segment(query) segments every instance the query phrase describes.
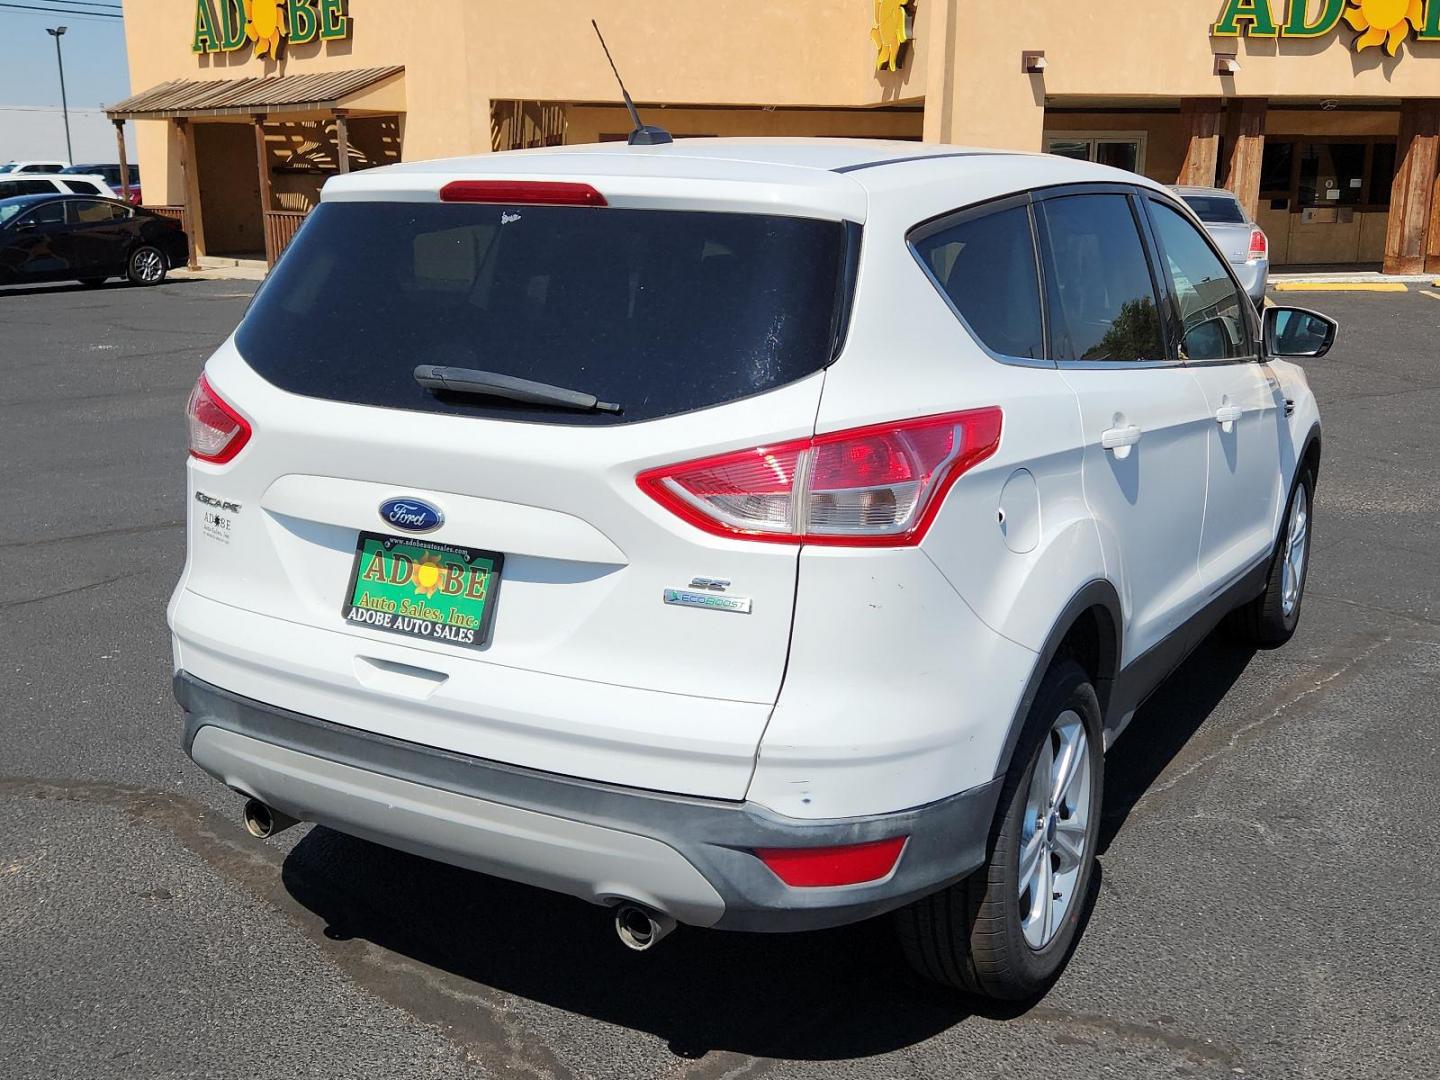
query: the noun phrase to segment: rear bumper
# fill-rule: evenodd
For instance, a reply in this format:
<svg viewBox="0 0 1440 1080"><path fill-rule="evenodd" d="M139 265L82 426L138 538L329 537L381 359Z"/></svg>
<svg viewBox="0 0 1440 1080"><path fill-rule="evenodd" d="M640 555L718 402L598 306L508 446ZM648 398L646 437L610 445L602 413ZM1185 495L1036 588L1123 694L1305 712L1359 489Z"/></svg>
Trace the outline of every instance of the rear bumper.
<svg viewBox="0 0 1440 1080"><path fill-rule="evenodd" d="M511 766L398 740L287 711L230 693L181 671L175 676L175 696L186 711L183 746L198 765L229 786L299 818L434 859L606 904L626 899L644 903L693 925L752 931L793 931L841 925L881 914L960 879L982 865L1001 780L997 780L924 806L895 813L813 821L785 817L752 803L688 798L601 784ZM751 853L755 848L830 846L901 836L911 837L894 871L882 881L838 888L796 889L783 884Z"/></svg>
<svg viewBox="0 0 1440 1080"><path fill-rule="evenodd" d="M1261 260L1256 262L1234 265L1233 269L1250 298L1258 304L1264 299L1268 282L1269 266L1268 260Z"/></svg>

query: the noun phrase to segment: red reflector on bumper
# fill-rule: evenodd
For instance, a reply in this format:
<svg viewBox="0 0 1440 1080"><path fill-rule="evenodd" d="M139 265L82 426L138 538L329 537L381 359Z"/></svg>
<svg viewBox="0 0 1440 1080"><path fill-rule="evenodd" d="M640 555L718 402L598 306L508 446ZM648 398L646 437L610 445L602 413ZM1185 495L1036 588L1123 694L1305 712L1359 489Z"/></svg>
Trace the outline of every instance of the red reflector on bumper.
<svg viewBox="0 0 1440 1080"><path fill-rule="evenodd" d="M908 837L898 837L880 841L837 847L797 849L759 849L754 852L781 881L793 887L820 887L850 885L875 881L886 877L895 867Z"/></svg>

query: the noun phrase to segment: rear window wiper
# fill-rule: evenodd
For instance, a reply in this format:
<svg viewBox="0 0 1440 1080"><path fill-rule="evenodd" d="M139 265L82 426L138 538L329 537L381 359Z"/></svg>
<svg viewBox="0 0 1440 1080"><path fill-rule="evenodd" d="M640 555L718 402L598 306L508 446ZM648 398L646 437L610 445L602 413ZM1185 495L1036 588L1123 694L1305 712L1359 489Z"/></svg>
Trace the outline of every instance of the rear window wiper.
<svg viewBox="0 0 1440 1080"><path fill-rule="evenodd" d="M618 404L600 401L592 394L494 372L468 368L421 365L414 369L414 379L419 385L433 391L501 398L525 403L555 406L583 411L621 413L622 407Z"/></svg>

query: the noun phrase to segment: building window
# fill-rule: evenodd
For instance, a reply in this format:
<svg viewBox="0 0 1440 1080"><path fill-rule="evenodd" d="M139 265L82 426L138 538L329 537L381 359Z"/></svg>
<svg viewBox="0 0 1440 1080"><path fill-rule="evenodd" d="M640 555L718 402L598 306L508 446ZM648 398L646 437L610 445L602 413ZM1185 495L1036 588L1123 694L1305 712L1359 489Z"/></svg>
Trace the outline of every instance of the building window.
<svg viewBox="0 0 1440 1080"><path fill-rule="evenodd" d="M1396 165L1396 142L1393 138L1338 137L1323 141L1271 138L1266 141L1262 166L1260 193L1272 209L1298 211L1323 207L1380 210L1389 207Z"/></svg>
<svg viewBox="0 0 1440 1080"><path fill-rule="evenodd" d="M1053 132L1046 135L1046 152L1069 158L1094 162L1137 173L1143 173L1145 165L1146 134L1137 132Z"/></svg>

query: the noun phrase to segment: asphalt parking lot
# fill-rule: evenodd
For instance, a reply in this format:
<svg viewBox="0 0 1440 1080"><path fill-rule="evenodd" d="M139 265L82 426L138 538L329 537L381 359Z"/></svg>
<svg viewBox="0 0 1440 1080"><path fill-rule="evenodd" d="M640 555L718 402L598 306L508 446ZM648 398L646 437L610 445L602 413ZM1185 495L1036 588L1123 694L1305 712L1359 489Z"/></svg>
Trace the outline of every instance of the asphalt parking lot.
<svg viewBox="0 0 1440 1080"><path fill-rule="evenodd" d="M1212 637L1152 699L1109 757L1101 876L1085 935L1068 971L1045 1001L1027 1010L981 1012L908 976L882 923L786 938L682 930L646 956L625 953L598 908L405 856L320 828L298 827L267 843L249 839L239 822L240 799L203 776L180 752L163 607L182 564L184 401L206 355L240 319L252 284L179 280L158 288L0 290L0 1003L0 1076L27 1077L1118 1077L1412 1077L1431 1074L1440 1032L1440 846L1436 826L1440 681L1440 295L1290 295L1343 320L1341 344L1309 368L1327 423L1309 590L1300 634L1286 651L1255 655Z"/></svg>

